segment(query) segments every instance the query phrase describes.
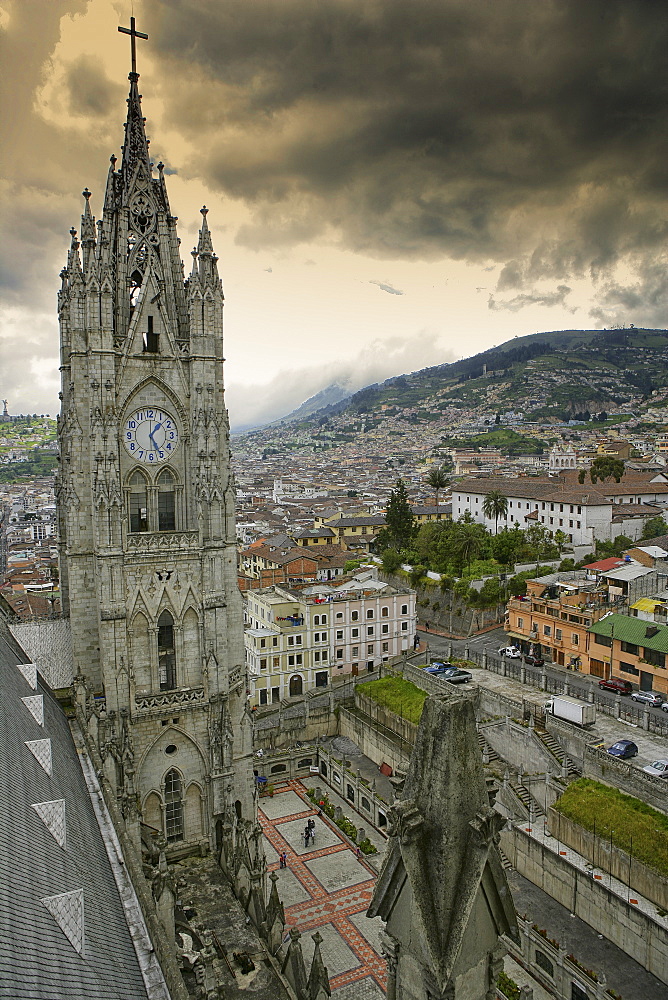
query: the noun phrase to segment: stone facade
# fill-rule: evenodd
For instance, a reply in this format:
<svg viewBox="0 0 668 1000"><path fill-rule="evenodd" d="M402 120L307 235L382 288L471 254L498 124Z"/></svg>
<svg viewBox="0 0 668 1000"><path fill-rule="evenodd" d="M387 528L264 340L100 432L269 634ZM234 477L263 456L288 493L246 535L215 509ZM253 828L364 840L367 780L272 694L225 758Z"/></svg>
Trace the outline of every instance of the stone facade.
<svg viewBox="0 0 668 1000"><path fill-rule="evenodd" d="M94 221L87 189L79 239L74 229L59 296L62 387L59 432L61 463L57 481L63 608L70 618L77 703L98 746L105 772L138 845L140 834L165 835L172 854L214 844L234 854L236 830L254 831L256 808L251 765L252 727L248 712L241 597L237 586L233 483L230 471L228 419L223 396L223 292L204 208L190 275L185 281L175 217L170 211L162 163L155 169L150 161L136 73L132 71L122 159L111 158L101 220Z"/></svg>

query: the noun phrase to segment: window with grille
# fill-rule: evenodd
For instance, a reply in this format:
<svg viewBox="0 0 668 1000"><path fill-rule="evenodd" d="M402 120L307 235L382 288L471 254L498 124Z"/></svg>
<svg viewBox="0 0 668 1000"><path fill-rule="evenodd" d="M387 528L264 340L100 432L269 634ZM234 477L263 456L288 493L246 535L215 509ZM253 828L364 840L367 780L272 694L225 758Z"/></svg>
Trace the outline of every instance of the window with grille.
<svg viewBox="0 0 668 1000"><path fill-rule="evenodd" d="M176 688L176 664L174 642L174 627L172 615L167 611L163 611L158 619L157 639L158 643L158 659L160 690L170 690Z"/></svg>
<svg viewBox="0 0 668 1000"><path fill-rule="evenodd" d="M173 842L183 839L183 818L182 785L181 777L178 771L171 769L165 777L165 825L167 842Z"/></svg>
<svg viewBox="0 0 668 1000"><path fill-rule="evenodd" d="M166 469L160 473L157 481L158 493L158 531L171 531L176 530L175 478L170 470Z"/></svg>

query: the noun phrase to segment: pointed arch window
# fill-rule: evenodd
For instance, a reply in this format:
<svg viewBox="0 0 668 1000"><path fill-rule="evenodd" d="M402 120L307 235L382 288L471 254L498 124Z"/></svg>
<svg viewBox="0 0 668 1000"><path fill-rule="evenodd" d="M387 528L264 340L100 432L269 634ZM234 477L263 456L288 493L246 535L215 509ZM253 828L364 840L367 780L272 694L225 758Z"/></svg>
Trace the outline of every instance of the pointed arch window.
<svg viewBox="0 0 668 1000"><path fill-rule="evenodd" d="M173 690L176 686L176 661L174 641L174 622L170 613L166 610L161 613L158 619L157 637L158 651L158 663L160 690L164 691Z"/></svg>
<svg viewBox="0 0 668 1000"><path fill-rule="evenodd" d="M130 280L130 305L131 311L135 308L141 286L143 282L143 275L141 271L137 269L132 274Z"/></svg>
<svg viewBox="0 0 668 1000"><path fill-rule="evenodd" d="M158 531L174 531L176 526L175 478L171 470L165 469L160 474L157 479L158 499Z"/></svg>
<svg viewBox="0 0 668 1000"><path fill-rule="evenodd" d="M148 514L147 481L145 476L140 471L135 471L130 478L129 483L129 510L130 532L144 532L148 531Z"/></svg>
<svg viewBox="0 0 668 1000"><path fill-rule="evenodd" d="M165 804L165 830L167 842L173 842L182 840L184 835L183 816L183 788L181 774L175 769L170 769L165 776L164 800Z"/></svg>

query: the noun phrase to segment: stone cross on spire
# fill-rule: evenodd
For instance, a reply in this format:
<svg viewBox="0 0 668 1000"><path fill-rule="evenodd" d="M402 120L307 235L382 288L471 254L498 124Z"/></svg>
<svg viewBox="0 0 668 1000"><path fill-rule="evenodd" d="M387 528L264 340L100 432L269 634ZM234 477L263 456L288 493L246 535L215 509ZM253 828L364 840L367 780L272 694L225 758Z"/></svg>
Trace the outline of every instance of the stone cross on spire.
<svg viewBox="0 0 668 1000"><path fill-rule="evenodd" d="M118 31L122 33L129 34L131 37L131 44L132 74L137 76L136 61L136 38L148 40L148 34L137 31L135 25L135 17L131 15L130 22L130 28L127 28L119 26Z"/></svg>

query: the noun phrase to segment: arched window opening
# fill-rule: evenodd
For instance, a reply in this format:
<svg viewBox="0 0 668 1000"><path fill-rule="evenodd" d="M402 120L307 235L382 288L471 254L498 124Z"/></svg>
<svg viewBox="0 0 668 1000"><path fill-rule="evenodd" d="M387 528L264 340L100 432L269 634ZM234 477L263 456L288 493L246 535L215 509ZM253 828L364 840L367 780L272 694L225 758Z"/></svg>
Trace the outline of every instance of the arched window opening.
<svg viewBox="0 0 668 1000"><path fill-rule="evenodd" d="M167 841L172 842L183 839L183 809L181 776L177 770L172 769L165 775L165 829Z"/></svg>
<svg viewBox="0 0 668 1000"><path fill-rule="evenodd" d="M175 497L175 477L169 470L165 469L160 474L157 481L158 493L158 531L172 531L176 530Z"/></svg>
<svg viewBox="0 0 668 1000"><path fill-rule="evenodd" d="M143 282L143 275L140 270L135 270L132 274L130 280L130 306L131 312L135 308L141 286Z"/></svg>
<svg viewBox="0 0 668 1000"><path fill-rule="evenodd" d="M129 483L130 490L129 499L129 508L130 532L144 532L148 531L148 522L147 483L145 478L140 471L136 471L130 478Z"/></svg>
<svg viewBox="0 0 668 1000"><path fill-rule="evenodd" d="M176 686L176 666L174 642L174 627L172 615L167 611L163 611L158 620L158 658L160 690L173 690Z"/></svg>
<svg viewBox="0 0 668 1000"><path fill-rule="evenodd" d="M294 675L290 678L289 685L289 693L291 697L301 695L303 686L302 681L302 677L299 675Z"/></svg>

